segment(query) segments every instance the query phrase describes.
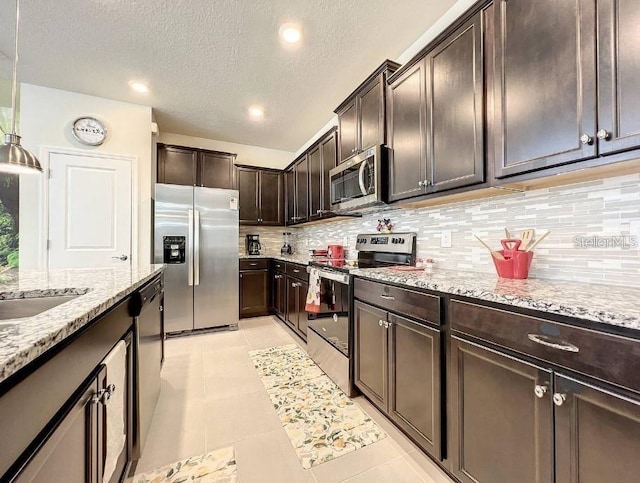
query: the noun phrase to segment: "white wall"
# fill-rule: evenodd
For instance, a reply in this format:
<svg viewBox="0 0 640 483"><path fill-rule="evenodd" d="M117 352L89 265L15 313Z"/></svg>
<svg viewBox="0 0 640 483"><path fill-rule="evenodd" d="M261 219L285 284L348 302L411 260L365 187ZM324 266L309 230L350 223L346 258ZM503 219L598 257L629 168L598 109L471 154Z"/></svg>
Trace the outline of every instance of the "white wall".
<svg viewBox="0 0 640 483"><path fill-rule="evenodd" d="M138 171L138 227L137 238L139 263L148 263L150 259L152 165L151 107L127 103L55 89L26 84L21 84L21 107L20 132L24 146L39 157L42 147L55 147L118 155L128 155L137 157ZM25 268L45 268L44 223L47 210L44 205L43 192L46 180L44 176L22 175L21 179L20 196L20 267ZM88 147L77 142L70 131L71 123L80 115L93 115L105 121L108 131L108 138L102 146Z"/></svg>
<svg viewBox="0 0 640 483"><path fill-rule="evenodd" d="M279 169L285 168L295 157L294 153L290 152L255 146L221 141L162 132L162 126L160 126L160 131L159 142L164 143L219 151L237 154L236 163L246 165Z"/></svg>

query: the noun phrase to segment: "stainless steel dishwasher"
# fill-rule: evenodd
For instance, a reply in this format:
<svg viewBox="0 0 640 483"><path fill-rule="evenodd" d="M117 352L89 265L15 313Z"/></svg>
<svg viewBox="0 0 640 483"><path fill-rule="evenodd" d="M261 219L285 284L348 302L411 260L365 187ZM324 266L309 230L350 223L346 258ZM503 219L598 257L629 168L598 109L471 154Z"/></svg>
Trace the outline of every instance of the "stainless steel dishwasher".
<svg viewBox="0 0 640 483"><path fill-rule="evenodd" d="M160 392L161 380L160 374L164 351L164 285L162 277L158 277L133 294L130 305L130 315L134 317L134 365L133 420L132 457L135 461L140 458L142 454Z"/></svg>

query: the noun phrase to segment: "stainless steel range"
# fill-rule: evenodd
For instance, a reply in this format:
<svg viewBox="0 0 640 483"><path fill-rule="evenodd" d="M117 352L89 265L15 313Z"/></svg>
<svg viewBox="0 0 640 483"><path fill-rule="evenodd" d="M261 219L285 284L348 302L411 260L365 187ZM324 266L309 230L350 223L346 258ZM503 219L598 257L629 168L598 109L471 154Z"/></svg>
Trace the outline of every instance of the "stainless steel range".
<svg viewBox="0 0 640 483"><path fill-rule="evenodd" d="M358 234L356 248L358 252L358 257L355 263L346 260L326 259L313 260L310 264L310 269L317 268L322 287L321 307L319 314L312 314L308 324L307 341L307 350L309 355L330 378L350 397L356 394L353 382L353 368L350 359L353 340L352 319L353 284L351 271L357 268L375 268L400 265L415 265L416 247L416 233L404 233L382 234Z"/></svg>

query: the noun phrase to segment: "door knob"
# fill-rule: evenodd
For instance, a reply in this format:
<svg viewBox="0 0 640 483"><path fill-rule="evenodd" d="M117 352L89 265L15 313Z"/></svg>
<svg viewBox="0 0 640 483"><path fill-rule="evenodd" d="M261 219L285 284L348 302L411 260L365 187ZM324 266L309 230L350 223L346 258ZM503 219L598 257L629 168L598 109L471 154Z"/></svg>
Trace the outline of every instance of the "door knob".
<svg viewBox="0 0 640 483"><path fill-rule="evenodd" d="M562 406L563 404L566 400L566 394L560 393L555 393L553 396L553 401L556 406Z"/></svg>
<svg viewBox="0 0 640 483"><path fill-rule="evenodd" d="M580 138L580 142L584 145L589 145L593 144L593 138L587 134L583 134Z"/></svg>
<svg viewBox="0 0 640 483"><path fill-rule="evenodd" d="M536 397L539 398L543 398L547 392L548 390L547 386L543 385L536 385L534 391Z"/></svg>
<svg viewBox="0 0 640 483"><path fill-rule="evenodd" d="M598 131L597 134L598 139L603 140L609 140L610 138L610 134L607 130L603 129L602 129Z"/></svg>
<svg viewBox="0 0 640 483"><path fill-rule="evenodd" d="M118 259L122 261L124 261L128 260L128 256L123 254L124 255L118 256L114 256L110 258L114 259Z"/></svg>

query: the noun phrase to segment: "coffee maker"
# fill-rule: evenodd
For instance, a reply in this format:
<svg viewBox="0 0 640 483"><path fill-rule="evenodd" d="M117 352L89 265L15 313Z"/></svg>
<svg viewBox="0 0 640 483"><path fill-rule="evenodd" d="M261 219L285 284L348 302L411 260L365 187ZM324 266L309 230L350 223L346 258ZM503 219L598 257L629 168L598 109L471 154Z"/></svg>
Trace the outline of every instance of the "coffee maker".
<svg viewBox="0 0 640 483"><path fill-rule="evenodd" d="M259 239L259 235L255 234L247 234L245 243L247 255L260 255L261 245Z"/></svg>

